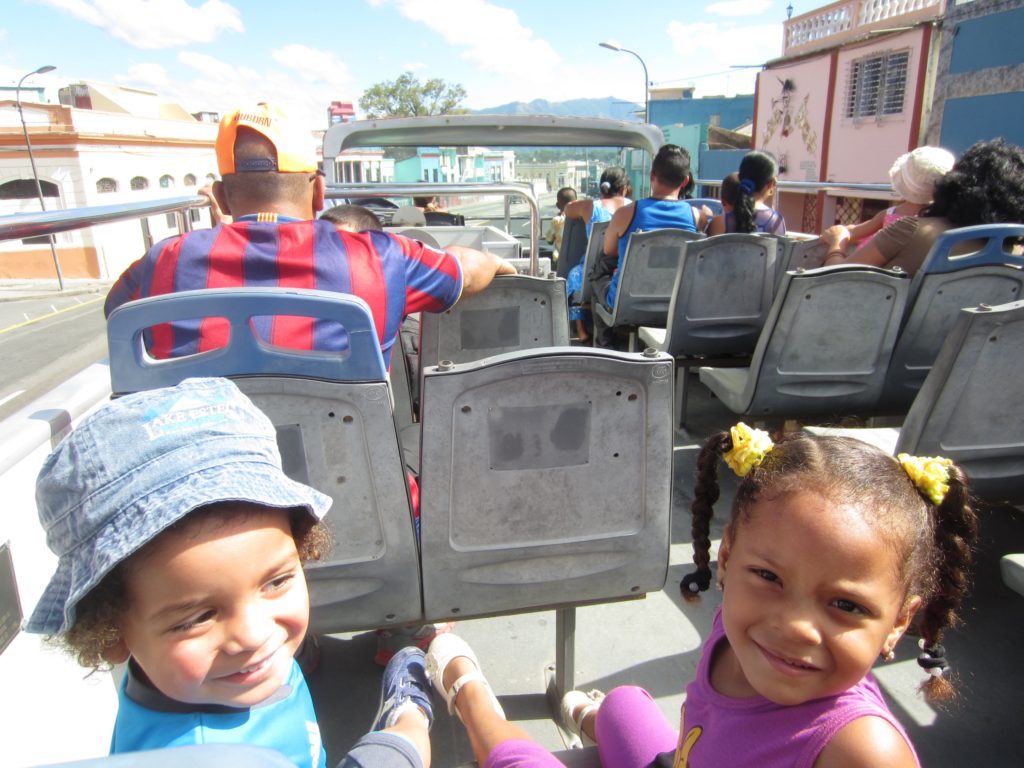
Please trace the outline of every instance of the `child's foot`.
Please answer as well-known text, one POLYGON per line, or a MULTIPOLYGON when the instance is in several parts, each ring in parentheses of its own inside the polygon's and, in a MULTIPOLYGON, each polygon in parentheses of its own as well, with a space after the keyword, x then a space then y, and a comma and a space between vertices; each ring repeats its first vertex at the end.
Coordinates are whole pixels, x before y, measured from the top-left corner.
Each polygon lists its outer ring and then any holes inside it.
POLYGON ((455 626, 454 622, 447 623, 416 625, 377 630, 377 647, 374 662, 380 666, 385 666, 396 653, 403 648, 412 645, 426 651, 435 637, 446 632, 450 632, 455 626))
POLYGON ((400 650, 394 654, 384 670, 382 684, 380 705, 370 730, 375 731, 383 730, 394 725, 400 716, 411 709, 419 709, 427 719, 428 728, 432 725, 433 717, 431 701, 431 684, 425 667, 425 654, 421 649, 411 646, 400 650))
POLYGON ((455 700, 462 687, 468 683, 476 681, 485 686, 494 709, 501 718, 505 718, 504 711, 483 674, 477 658, 471 648, 464 640, 453 633, 449 632, 438 636, 431 644, 427 653, 427 670, 434 688, 441 694, 447 705, 449 713, 454 713, 461 718, 455 706, 455 700))
POLYGON ((562 721, 570 732, 580 737, 585 746, 591 746, 595 744, 592 720, 588 724, 584 722, 591 713, 595 715, 605 694, 597 689, 589 692, 574 690, 566 693, 563 697, 561 704, 562 721))

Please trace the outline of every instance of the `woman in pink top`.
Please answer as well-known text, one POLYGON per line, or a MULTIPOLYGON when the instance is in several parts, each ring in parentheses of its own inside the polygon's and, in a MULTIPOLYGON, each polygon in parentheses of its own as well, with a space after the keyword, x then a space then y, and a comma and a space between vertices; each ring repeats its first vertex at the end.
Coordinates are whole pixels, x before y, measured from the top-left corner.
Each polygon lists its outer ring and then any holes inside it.
POLYGON ((897 204, 881 211, 868 220, 852 226, 836 225, 828 229, 825 234, 835 237, 840 251, 846 251, 852 246, 864 246, 881 230, 907 216, 917 216, 932 201, 936 182, 952 169, 955 157, 947 150, 938 147, 922 146, 900 156, 891 167, 889 173, 893 190, 902 199, 897 204))

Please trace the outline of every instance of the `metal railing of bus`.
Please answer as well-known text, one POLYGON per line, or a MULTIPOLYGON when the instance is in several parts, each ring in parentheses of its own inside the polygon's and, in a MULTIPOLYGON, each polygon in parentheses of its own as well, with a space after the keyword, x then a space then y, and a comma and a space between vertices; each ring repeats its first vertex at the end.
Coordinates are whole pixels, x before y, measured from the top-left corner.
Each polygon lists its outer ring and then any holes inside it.
MULTIPOLYGON (((191 221, 186 213, 189 209, 209 206, 209 201, 203 196, 193 195, 103 206, 97 206, 17 214, 0 217, 0 240, 23 239, 44 236, 104 224, 176 212, 179 233, 191 230, 191 221)), ((510 220, 510 198, 516 196, 524 198, 530 209, 530 274, 537 274, 540 233, 539 205, 529 184, 507 182, 503 183, 455 184, 331 184, 325 194, 329 198, 414 196, 440 194, 487 194, 504 195, 506 231, 510 220)))

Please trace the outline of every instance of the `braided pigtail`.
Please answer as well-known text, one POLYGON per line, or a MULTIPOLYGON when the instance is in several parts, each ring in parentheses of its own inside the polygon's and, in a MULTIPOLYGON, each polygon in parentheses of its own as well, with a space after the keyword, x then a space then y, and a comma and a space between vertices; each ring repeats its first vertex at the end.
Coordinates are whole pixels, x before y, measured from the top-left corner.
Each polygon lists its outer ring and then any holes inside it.
POLYGON ((707 591, 711 582, 710 557, 710 523, 713 512, 713 507, 720 495, 718 479, 718 462, 721 455, 732 448, 732 439, 727 431, 710 436, 702 448, 697 461, 697 471, 693 502, 691 508, 692 521, 691 526, 694 553, 693 558, 698 570, 685 576, 680 584, 682 595, 686 600, 696 600, 699 596, 699 592, 707 591))
POLYGON ((957 612, 967 591, 973 546, 977 536, 977 519, 971 504, 965 475, 957 465, 950 465, 948 469, 948 490, 940 503, 932 507, 934 518, 935 572, 933 593, 921 610, 919 626, 922 637, 920 643, 922 650, 917 662, 929 673, 929 679, 921 686, 927 701, 934 702, 948 700, 955 692, 952 684, 944 673, 948 667, 941 641, 944 630, 958 623, 957 612))

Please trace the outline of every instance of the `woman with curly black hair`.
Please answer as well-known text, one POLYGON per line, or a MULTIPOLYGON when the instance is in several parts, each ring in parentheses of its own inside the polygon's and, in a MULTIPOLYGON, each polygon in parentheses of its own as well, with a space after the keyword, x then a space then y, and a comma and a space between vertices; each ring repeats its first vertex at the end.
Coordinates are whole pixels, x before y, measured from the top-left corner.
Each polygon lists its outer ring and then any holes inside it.
POLYGON ((841 227, 831 228, 821 236, 829 245, 829 253, 824 265, 851 263, 887 267, 900 267, 912 276, 918 270, 938 236, 950 229, 989 223, 1024 223, 1024 149, 1001 139, 977 142, 966 150, 950 171, 936 183, 933 203, 921 213, 921 217, 906 217, 884 228, 870 241, 849 255, 845 255, 841 227))

